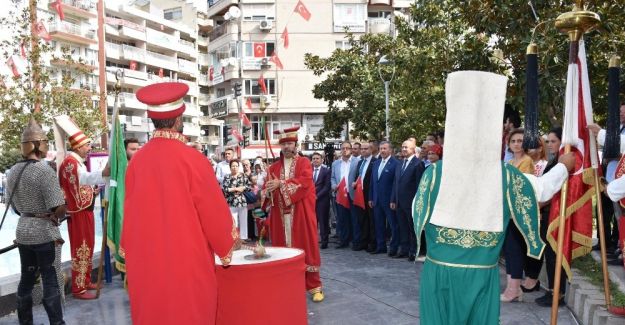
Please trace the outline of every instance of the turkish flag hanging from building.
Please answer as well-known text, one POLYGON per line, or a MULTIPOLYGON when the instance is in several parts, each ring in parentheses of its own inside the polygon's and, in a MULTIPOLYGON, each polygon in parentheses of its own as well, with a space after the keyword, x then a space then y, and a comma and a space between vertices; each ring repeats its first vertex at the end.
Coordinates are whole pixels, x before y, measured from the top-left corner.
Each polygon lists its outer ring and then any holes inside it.
POLYGON ((60 20, 63 21, 65 17, 64 14, 62 7, 62 2, 61 0, 57 0, 53 3, 53 7, 59 16, 60 20))
POLYGON ((301 0, 299 0, 294 10, 294 11, 298 13, 307 21, 311 18, 311 14, 310 12, 301 0))
MULTIPOLYGON (((562 145, 571 145, 571 151, 576 156, 575 172, 569 176, 566 203, 562 266, 570 280, 572 274, 570 267, 571 261, 590 252, 592 245, 592 229, 593 215, 592 198, 595 192, 593 187, 594 181, 593 167, 597 165, 596 149, 590 150, 590 134, 587 128, 588 122, 592 123, 592 111, 589 80, 586 62, 585 48, 583 39, 579 42, 578 55, 569 62, 565 98, 565 107, 562 145)), ((557 193, 552 199, 547 238, 553 249, 557 252, 557 239, 559 230, 560 208, 561 195, 557 193)))
POLYGON ((263 42, 259 43, 255 43, 257 42, 253 43, 254 57, 265 57, 266 55, 266 43, 263 42))
POLYGON ((22 41, 20 45, 20 53, 22 58, 26 59, 26 51, 24 42, 22 41))
POLYGON ((346 188, 346 178, 342 178, 342 179, 337 188, 336 201, 339 204, 344 207, 348 209, 350 208, 350 206, 347 189, 346 188))
POLYGON ((130 61, 129 66, 130 70, 137 70, 137 62, 135 61, 130 61))
POLYGON ((274 52, 270 58, 269 61, 273 62, 275 64, 278 69, 283 69, 283 65, 281 62, 281 61, 277 55, 276 51, 274 51, 274 52))
POLYGON ((35 29, 37 36, 43 39, 47 42, 48 42, 52 39, 51 38, 43 22, 43 20, 40 21, 35 24, 35 29))
POLYGON ((20 75, 20 73, 15 62, 13 58, 13 56, 11 56, 7 61, 6 63, 11 69, 14 77, 19 77, 20 75))
POLYGON ((233 129, 232 128, 231 133, 235 138, 237 138, 238 141, 242 141, 243 140, 243 136, 240 133, 238 129, 233 129))
POLYGON ((288 32, 287 27, 285 27, 283 33, 282 32, 281 37, 283 40, 284 44, 284 48, 287 49, 289 45, 289 36, 288 32))
POLYGON ((262 74, 261 75, 259 79, 258 78, 258 83, 262 94, 267 94, 267 88, 265 82, 265 80, 262 74))
POLYGON ((247 127, 251 127, 252 125, 246 114, 243 112, 241 112, 240 115, 241 121, 242 119, 242 124, 247 127))
POLYGON ((211 66, 210 65, 209 70, 208 76, 210 81, 213 81, 214 75, 214 68, 215 67, 211 66))

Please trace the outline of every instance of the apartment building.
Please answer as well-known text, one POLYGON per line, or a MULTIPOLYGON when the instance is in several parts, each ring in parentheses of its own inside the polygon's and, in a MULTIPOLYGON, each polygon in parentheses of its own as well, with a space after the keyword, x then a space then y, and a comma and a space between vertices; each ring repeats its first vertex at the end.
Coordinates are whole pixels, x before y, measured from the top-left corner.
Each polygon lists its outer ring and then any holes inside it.
POLYGON ((212 117, 222 119, 226 125, 241 129, 237 106, 251 99, 252 109, 248 116, 252 123, 252 128, 244 134, 250 139, 250 145, 241 151, 243 158, 265 156, 264 143, 261 121, 261 107, 265 108, 268 133, 275 153, 279 151, 273 131, 297 125, 301 126, 300 137, 303 143, 302 150, 309 153, 319 148, 319 143, 315 141, 315 136, 322 127, 324 114, 327 110, 327 103, 314 98, 312 92, 313 86, 321 80, 304 66, 304 53, 311 53, 322 56, 329 56, 335 49, 347 47, 345 28, 358 35, 366 32, 381 33, 393 33, 392 17, 396 11, 405 11, 412 3, 407 0, 302 0, 312 17, 307 21, 294 11, 297 1, 269 0, 265 1, 249 0, 208 0, 207 17, 213 20, 214 28, 208 34, 209 83, 210 97, 207 114, 212 117), (235 101, 232 89, 235 82, 242 83, 242 103, 235 101), (284 68, 279 70, 269 59, 275 50, 284 68), (290 45, 285 49, 281 36, 287 26, 290 45), (258 81, 262 74, 268 94, 263 96, 258 81))
MULTIPOLYGON (((115 97, 113 92, 117 70, 123 71, 122 89, 119 95, 120 119, 125 130, 125 136, 138 138, 140 142, 147 142, 154 127, 147 117, 147 107, 136 99, 135 93, 139 88, 157 82, 176 81, 188 84, 190 89, 188 95, 184 98, 186 110, 183 116, 184 126, 183 133, 193 141, 201 140, 200 118, 201 114, 198 105, 199 88, 198 83, 199 74, 197 44, 196 46, 197 28, 167 19, 168 14, 152 1, 134 1, 110 0, 105 2, 105 35, 106 75, 108 95, 107 99, 108 115, 112 114, 115 97)), ((55 56, 62 57, 62 49, 67 48, 73 59, 92 72, 85 76, 77 77, 74 88, 99 91, 98 78, 101 73, 98 68, 98 60, 97 15, 96 0, 62 0, 62 6, 65 18, 62 22, 53 8, 54 0, 49 0, 38 4, 41 10, 53 17, 53 21, 49 26, 55 56)), ((68 74, 75 76, 75 69, 63 59, 54 59, 50 61, 52 68, 52 76, 59 79, 68 74)), ((174 1, 162 0, 166 3, 174 1)))

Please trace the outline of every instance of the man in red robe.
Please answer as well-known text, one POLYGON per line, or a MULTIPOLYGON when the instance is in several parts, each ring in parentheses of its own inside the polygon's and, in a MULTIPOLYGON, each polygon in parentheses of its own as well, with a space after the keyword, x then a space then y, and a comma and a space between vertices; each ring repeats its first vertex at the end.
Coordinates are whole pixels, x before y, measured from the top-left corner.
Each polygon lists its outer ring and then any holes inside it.
POLYGON ((134 324, 214 324, 216 316, 217 292, 215 269, 215 254, 219 255, 224 265, 229 264, 233 249, 238 237, 229 208, 224 198, 210 163, 200 152, 186 145, 187 139, 182 133, 182 114, 185 109, 183 98, 188 92, 188 85, 181 83, 170 82, 150 85, 138 90, 136 94, 138 100, 148 105, 148 115, 152 120, 155 130, 149 142, 134 155, 128 166, 125 184, 124 219, 120 249, 125 259, 132 320, 134 324))
POLYGON ((56 134, 64 133, 68 136, 71 149, 60 164, 58 170, 60 185, 64 193, 69 216, 68 223, 68 229, 72 262, 71 273, 71 283, 72 295, 79 299, 96 299, 95 293, 87 291, 97 289, 97 285, 91 282, 92 261, 95 237, 95 229, 93 207, 98 192, 94 186, 104 183, 103 176, 108 176, 110 172, 108 166, 102 171, 88 172, 84 164, 84 160, 91 150, 91 141, 74 123, 67 115, 55 116, 55 126, 56 134))
POLYGON ((312 177, 312 168, 309 159, 297 155, 297 127, 273 132, 278 135, 281 148, 281 158, 269 167, 263 193, 265 198, 263 205, 265 209, 269 209, 269 230, 272 246, 294 247, 304 250, 306 266, 306 288, 311 293, 313 302, 321 302, 324 298, 319 272, 320 266, 320 257, 317 234, 317 222, 315 209, 316 205, 316 192, 312 177))

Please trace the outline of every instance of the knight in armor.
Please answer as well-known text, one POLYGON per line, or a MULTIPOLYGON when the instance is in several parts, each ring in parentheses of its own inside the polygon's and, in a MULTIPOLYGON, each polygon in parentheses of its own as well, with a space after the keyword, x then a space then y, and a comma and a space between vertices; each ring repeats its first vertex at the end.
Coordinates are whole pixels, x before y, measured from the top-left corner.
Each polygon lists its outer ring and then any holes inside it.
POLYGON ((16 236, 21 264, 21 276, 17 292, 17 311, 20 324, 33 324, 33 315, 32 311, 33 301, 32 293, 38 271, 40 273, 43 286, 43 305, 47 313, 50 323, 54 325, 65 324, 62 313, 62 297, 58 279, 62 278, 59 270, 55 265, 60 266, 60 248, 63 242, 59 229, 59 222, 66 213, 65 200, 55 172, 46 162, 41 160, 46 156, 48 149, 48 140, 45 133, 35 120, 31 119, 28 125, 23 131, 21 139, 21 152, 24 159, 13 166, 8 175, 8 190, 12 192, 11 206, 20 216, 16 230, 16 236))

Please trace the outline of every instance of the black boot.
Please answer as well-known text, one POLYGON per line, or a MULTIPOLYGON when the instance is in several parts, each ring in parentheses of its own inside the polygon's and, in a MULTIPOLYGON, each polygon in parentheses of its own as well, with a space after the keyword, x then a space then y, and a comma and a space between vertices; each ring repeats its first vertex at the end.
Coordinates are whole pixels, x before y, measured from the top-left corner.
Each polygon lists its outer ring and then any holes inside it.
POLYGON ((52 297, 42 299, 42 303, 47 313, 51 325, 65 325, 63 318, 63 313, 61 303, 61 295, 57 295, 52 297))
POLYGON ((33 305, 32 296, 28 295, 23 297, 17 296, 17 309, 19 324, 22 325, 33 325, 33 316, 32 309, 33 305))

